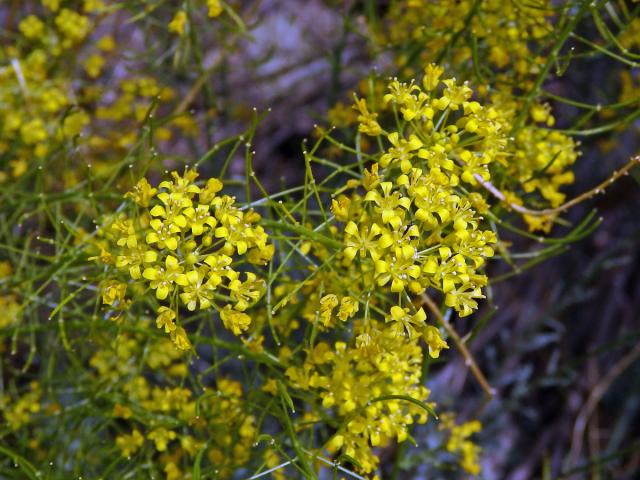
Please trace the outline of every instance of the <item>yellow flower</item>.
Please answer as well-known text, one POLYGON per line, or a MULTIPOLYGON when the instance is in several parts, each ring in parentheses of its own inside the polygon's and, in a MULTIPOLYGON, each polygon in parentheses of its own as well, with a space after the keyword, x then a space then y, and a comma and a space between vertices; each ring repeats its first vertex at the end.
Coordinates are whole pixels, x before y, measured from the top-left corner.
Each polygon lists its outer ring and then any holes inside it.
POLYGON ((186 274, 181 274, 176 277, 175 282, 179 285, 183 287, 183 291, 180 295, 181 300, 187 305, 187 309, 191 311, 195 310, 198 303, 201 309, 209 308, 211 304, 212 289, 209 283, 205 283, 205 269, 201 269, 188 271, 186 274))
POLYGON ((112 413, 113 416, 116 417, 126 419, 130 418, 133 414, 132 410, 128 407, 122 405, 118 403, 114 406, 112 413))
POLYGON ((423 331, 422 335, 424 340, 428 344, 429 355, 433 358, 439 358, 440 352, 443 349, 447 349, 449 348, 446 342, 442 338, 438 329, 433 326, 427 325, 423 331))
POLYGON ((399 137, 398 132, 392 132, 387 137, 393 147, 380 157, 380 167, 386 168, 390 164, 400 163, 402 173, 407 173, 411 170, 412 166, 411 160, 414 155, 414 152, 420 149, 424 145, 415 134, 411 134, 408 141, 399 137))
POLYGON ((469 315, 477 308, 477 301, 474 299, 485 298, 479 286, 472 283, 462 284, 459 288, 452 288, 445 296, 445 305, 454 308, 462 318, 469 315))
POLYGON ((433 63, 426 66, 424 70, 423 85, 426 91, 430 91, 435 90, 439 83, 439 80, 444 71, 445 70, 441 67, 433 63))
POLYGON ((222 182, 216 178, 209 178, 204 188, 200 191, 199 196, 199 203, 209 205, 213 200, 218 192, 222 190, 223 186, 222 182))
POLYGON ((195 170, 186 169, 183 176, 174 171, 170 173, 173 179, 172 181, 164 181, 160 183, 159 187, 169 190, 170 193, 189 198, 200 192, 200 188, 193 183, 199 175, 195 170))
POLYGON ((352 220, 345 226, 345 237, 344 241, 345 247, 343 253, 350 264, 358 252, 363 260, 368 253, 376 261, 380 256, 378 245, 376 237, 380 235, 382 231, 380 227, 374 222, 370 228, 365 225, 358 227, 352 220))
POLYGON ((264 454, 263 459, 266 467, 274 470, 271 474, 273 480, 286 480, 287 476, 283 469, 277 467, 283 462, 276 450, 272 449, 267 449, 264 454))
POLYGON ((120 448, 123 457, 129 457, 135 453, 144 443, 144 438, 136 428, 130 435, 121 435, 116 438, 116 444, 118 448, 120 448))
POLYGON ((232 279, 228 286, 231 298, 236 301, 234 308, 239 311, 245 311, 250 305, 258 300, 265 286, 264 280, 260 279, 252 272, 246 272, 246 279, 243 283, 237 278, 232 279))
POLYGON ((325 327, 328 327, 330 324, 333 310, 339 303, 337 296, 333 294, 329 294, 324 296, 320 299, 320 305, 319 316, 320 320, 325 327))
POLYGON ((112 306, 116 303, 121 305, 124 301, 127 288, 126 284, 114 280, 106 282, 103 288, 103 304, 112 306))
POLYGON ((251 318, 247 314, 233 310, 230 305, 226 305, 220 312, 220 316, 225 328, 232 331, 233 334, 240 335, 244 331, 248 330, 251 322, 251 318))
POLYGON ((436 103, 437 107, 441 110, 448 108, 455 111, 471 96, 472 90, 465 84, 461 85, 457 85, 455 79, 448 79, 443 82, 446 86, 442 96, 436 103))
POLYGON ((359 131, 371 136, 377 136, 381 134, 382 130, 379 124, 376 120, 378 113, 369 113, 365 99, 356 99, 356 103, 353 108, 361 114, 357 118, 360 123, 359 131))
POLYGON ((66 38, 65 47, 68 47, 84 39, 88 34, 91 27, 90 22, 88 17, 81 15, 74 11, 66 8, 63 8, 55 19, 55 23, 58 29, 66 38))
POLYGON ((170 255, 166 257, 165 263, 165 267, 160 266, 144 268, 143 277, 151 281, 150 284, 152 289, 156 289, 156 297, 161 300, 167 297, 178 275, 182 273, 182 268, 179 264, 177 258, 170 255))
POLYGON ((184 35, 185 26, 187 19, 186 11, 181 10, 176 13, 171 21, 168 26, 169 31, 175 33, 179 35, 184 35))
POLYGON ((474 442, 469 439, 473 434, 482 431, 482 425, 478 420, 473 420, 456 426, 454 414, 446 413, 442 413, 439 430, 449 430, 450 436, 445 446, 447 450, 452 453, 461 455, 460 464, 465 471, 473 475, 478 475, 481 470, 479 461, 480 449, 474 442))
POLYGON ((177 327, 171 334, 172 340, 178 349, 183 350, 188 350, 191 348, 191 344, 189 340, 185 330, 181 327, 177 327))
POLYGON ((364 187, 367 191, 373 190, 375 188, 380 184, 381 178, 378 172, 379 170, 379 163, 374 163, 369 170, 365 169, 363 178, 362 183, 364 187))
POLYGON ((385 285, 391 280, 391 286, 390 288, 392 292, 399 292, 403 291, 413 279, 417 279, 420 276, 421 270, 419 265, 415 264, 412 257, 407 258, 398 254, 401 250, 396 249, 396 255, 387 255, 382 259, 374 261, 377 283, 381 286, 385 285))
POLYGON ((236 225, 240 222, 243 215, 241 211, 234 205, 235 201, 235 198, 226 195, 219 197, 214 197, 210 204, 215 207, 215 216, 221 224, 227 226, 236 225))
POLYGON ((341 299, 340 306, 338 314, 338 318, 343 321, 345 321, 349 318, 353 317, 359 310, 359 306, 358 301, 350 297, 346 296, 341 299))
POLYGON ((147 437, 150 440, 154 441, 157 451, 164 452, 167 448, 167 446, 170 441, 176 438, 176 434, 174 431, 168 430, 164 428, 157 428, 148 434, 147 437))
POLYGON ((7 261, 0 261, 0 279, 6 278, 10 276, 13 272, 13 269, 11 263, 7 261))
MULTIPOLYGON (((124 254, 116 256, 115 265, 119 269, 127 268, 131 277, 134 279, 138 279, 142 276, 141 265, 153 263, 157 261, 157 253, 153 250, 145 250, 141 248, 129 248, 122 253, 124 254)), ((100 256, 97 258, 104 263, 110 264, 112 259, 111 255, 105 255, 105 252, 101 252, 100 256)))
POLYGON ((12 175, 15 177, 19 177, 24 174, 27 170, 28 168, 28 164, 26 160, 24 159, 20 159, 18 160, 10 161, 9 163, 11 167, 12 171, 12 175))
POLYGON ((184 478, 184 475, 178 466, 172 460, 165 465, 164 470, 167 480, 180 480, 184 478))
POLYGON ((191 207, 186 208, 183 213, 191 227, 192 235, 202 235, 205 231, 205 225, 213 229, 217 223, 216 219, 209 214, 209 205, 199 205, 195 208, 191 207))
POLYGON ((409 315, 409 309, 395 305, 391 307, 390 315, 386 318, 386 322, 392 322, 391 329, 392 333, 397 336, 402 336, 406 334, 407 338, 411 339, 417 336, 416 330, 422 330, 425 324, 426 315, 423 309, 421 308, 413 315, 409 315))
POLYGON ((66 138, 73 138, 77 136, 82 132, 83 128, 90 123, 90 119, 86 112, 81 109, 70 113, 64 118, 63 122, 62 131, 66 138))
POLYGON ((148 207, 151 200, 157 193, 157 189, 152 187, 149 183, 146 178, 142 178, 133 188, 131 192, 127 192, 124 197, 129 197, 133 199, 137 204, 143 207, 148 207))
POLYGON ((18 321, 18 316, 20 313, 21 308, 19 304, 15 295, 2 295, 0 298, 0 330, 14 324, 18 321))
POLYGON ((207 0, 208 14, 209 18, 214 18, 218 16, 223 12, 223 8, 220 0, 207 0))
POLYGON ((83 64, 85 71, 90 78, 95 79, 100 75, 105 64, 105 60, 101 55, 97 54, 92 54, 85 60, 83 64))
POLYGON ((39 118, 34 118, 34 119, 24 124, 20 129, 20 133, 23 140, 27 145, 33 145, 39 142, 43 142, 48 138, 48 134, 43 121, 39 118))
POLYGON ((252 248, 247 254, 247 260, 251 263, 257 265, 266 265, 272 258, 275 252, 275 248, 273 244, 268 244, 263 246, 257 246, 257 248, 252 248))
POLYGON ((398 229, 405 214, 404 210, 409 210, 412 201, 407 197, 403 197, 399 191, 393 191, 393 182, 382 182, 380 185, 383 195, 380 195, 379 191, 373 190, 369 191, 365 197, 364 201, 373 201, 377 206, 377 210, 380 214, 383 222, 391 225, 394 229, 398 229), (402 211, 399 207, 403 209, 402 211))
POLYGON ((174 311, 167 307, 163 306, 158 308, 157 315, 158 313, 156 320, 157 328, 164 328, 166 333, 171 333, 176 330, 176 326, 174 322, 176 315, 174 311))
POLYGON ((349 216, 349 207, 351 203, 350 199, 344 195, 340 195, 337 199, 332 199, 331 204, 331 210, 335 216, 337 220, 343 222, 348 220, 349 216))
POLYGON ((41 0, 43 6, 54 12, 58 10, 60 4, 60 0, 41 0))
POLYGON ((98 12, 105 9, 106 7, 103 1, 104 0, 84 0, 83 9, 84 13, 91 13, 98 12))
MULTIPOLYGON (((159 219, 152 219, 150 224, 152 231, 148 232, 145 239, 146 243, 150 245, 157 243, 159 248, 167 248, 170 250, 174 251, 178 248, 179 234, 181 231, 179 224, 168 220, 163 221, 159 219)), ((185 221, 184 220, 186 226, 186 219, 185 221)))
POLYGON ((32 39, 36 39, 43 36, 44 32, 44 23, 37 17, 33 15, 29 15, 24 19, 20 22, 19 27, 20 32, 27 38, 32 39))
POLYGON ((217 287, 223 280, 223 278, 230 278, 235 277, 236 272, 230 268, 232 260, 229 256, 222 254, 208 255, 203 261, 210 267, 209 272, 208 286, 213 289, 217 287))
POLYGON ((101 51, 106 52, 110 52, 114 50, 116 46, 115 40, 112 35, 106 35, 99 39, 96 45, 101 51))

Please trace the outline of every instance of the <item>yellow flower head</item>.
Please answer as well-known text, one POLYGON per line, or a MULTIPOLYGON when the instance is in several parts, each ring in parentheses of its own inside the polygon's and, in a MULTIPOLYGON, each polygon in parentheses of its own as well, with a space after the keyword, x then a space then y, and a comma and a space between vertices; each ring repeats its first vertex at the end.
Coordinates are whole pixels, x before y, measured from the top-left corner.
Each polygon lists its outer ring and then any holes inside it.
POLYGON ((230 305, 226 305, 224 309, 220 311, 220 316, 225 327, 235 335, 239 335, 248 329, 251 323, 251 318, 247 314, 232 309, 230 305))
POLYGON ((169 31, 175 33, 179 35, 183 35, 185 30, 185 26, 187 21, 187 15, 185 11, 181 10, 176 13, 171 21, 168 26, 169 31))
POLYGON ((432 358, 439 358, 440 352, 443 349, 447 349, 449 348, 446 342, 442 338, 438 329, 428 324, 424 329, 422 335, 424 340, 428 346, 429 354, 432 358))
POLYGON ((222 14, 223 10, 223 7, 220 0, 207 0, 208 14, 209 18, 214 18, 222 14))

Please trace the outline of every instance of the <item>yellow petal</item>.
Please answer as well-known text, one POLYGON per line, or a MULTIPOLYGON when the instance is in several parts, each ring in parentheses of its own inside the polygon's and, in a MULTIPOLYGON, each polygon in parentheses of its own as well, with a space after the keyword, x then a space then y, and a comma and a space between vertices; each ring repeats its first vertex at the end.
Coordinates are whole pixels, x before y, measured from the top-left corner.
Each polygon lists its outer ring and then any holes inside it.
POLYGON ((197 283, 199 279, 199 275, 197 271, 195 270, 191 270, 193 271, 189 271, 186 275, 188 280, 190 284, 194 285, 197 284, 197 283))
POLYGON ((145 263, 151 263, 156 261, 157 259, 157 254, 158 253, 153 250, 148 250, 144 252, 143 259, 145 263))
POLYGON ((168 287, 164 285, 157 287, 156 293, 156 297, 161 300, 165 299, 168 295, 169 291, 168 287))
POLYGON ((158 216, 165 216, 165 211, 164 207, 160 206, 161 205, 156 205, 150 210, 150 214, 153 216, 157 217, 158 216))
POLYGON ((171 255, 168 255, 165 261, 165 264, 168 270, 175 270, 179 265, 177 258, 171 255))
POLYGON ((155 243, 159 240, 158 235, 154 232, 149 232, 146 236, 146 243, 150 244, 155 243))
POLYGON ((174 237, 170 237, 165 241, 165 245, 171 250, 176 250, 177 246, 177 239, 174 237))
POLYGON ((352 221, 351 221, 346 225, 345 230, 345 232, 352 236, 357 236, 358 234, 358 228, 356 224, 352 221))
POLYGON ((146 279, 151 280, 157 280, 159 277, 159 273, 157 269, 153 268, 146 268, 143 272, 142 276, 146 279))

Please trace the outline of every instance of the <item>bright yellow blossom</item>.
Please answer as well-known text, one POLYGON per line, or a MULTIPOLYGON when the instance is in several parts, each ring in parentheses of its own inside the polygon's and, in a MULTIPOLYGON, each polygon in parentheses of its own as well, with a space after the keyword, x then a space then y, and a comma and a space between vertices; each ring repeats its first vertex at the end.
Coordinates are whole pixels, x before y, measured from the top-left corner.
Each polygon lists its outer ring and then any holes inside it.
POLYGON ((185 30, 185 26, 187 21, 187 15, 185 11, 181 10, 176 13, 171 21, 168 26, 169 31, 175 33, 179 35, 183 35, 185 30))

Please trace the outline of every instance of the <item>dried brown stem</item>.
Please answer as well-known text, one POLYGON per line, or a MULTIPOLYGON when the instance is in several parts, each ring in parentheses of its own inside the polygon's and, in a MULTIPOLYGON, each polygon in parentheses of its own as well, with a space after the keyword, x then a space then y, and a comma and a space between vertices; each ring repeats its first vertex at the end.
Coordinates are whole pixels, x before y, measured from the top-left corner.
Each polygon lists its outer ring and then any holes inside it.
POLYGON ((212 74, 214 70, 218 67, 221 62, 223 57, 219 54, 211 63, 211 64, 198 78, 194 83, 183 99, 174 111, 174 115, 179 115, 185 112, 193 102, 212 74))
POLYGON ((619 170, 614 172, 613 175, 593 188, 572 199, 558 207, 539 210, 533 210, 514 203, 507 200, 505 195, 489 181, 485 181, 476 173, 474 177, 480 185, 511 209, 523 214, 535 216, 546 216, 555 215, 564 212, 570 208, 592 197, 597 194, 604 192, 605 189, 620 178, 628 173, 632 168, 640 163, 640 156, 635 156, 630 159, 628 163, 619 170))
POLYGON ((459 335, 444 317, 440 311, 439 307, 435 303, 427 294, 423 294, 422 297, 423 304, 435 315, 438 321, 453 340, 457 348, 463 357, 465 362, 487 396, 492 397, 496 395, 496 390, 490 386, 486 378, 478 366, 473 356, 459 335))

